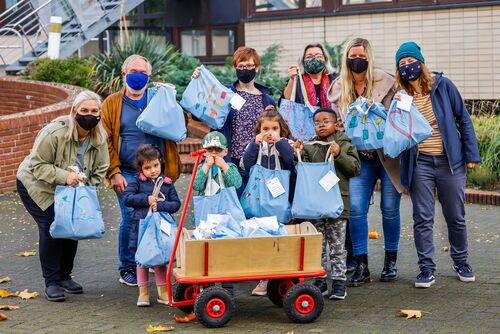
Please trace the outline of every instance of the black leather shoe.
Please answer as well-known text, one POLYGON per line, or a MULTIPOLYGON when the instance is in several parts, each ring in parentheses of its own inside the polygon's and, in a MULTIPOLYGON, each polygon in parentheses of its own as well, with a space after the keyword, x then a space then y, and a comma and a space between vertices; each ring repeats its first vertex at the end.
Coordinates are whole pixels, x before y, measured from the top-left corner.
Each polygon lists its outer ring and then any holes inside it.
POLYGON ((58 285, 51 285, 45 288, 45 296, 48 301, 60 302, 65 300, 65 296, 63 291, 61 287, 58 285))
POLYGON ((82 286, 71 279, 67 280, 61 281, 59 283, 61 287, 66 293, 75 294, 79 294, 83 293, 83 289, 82 286))
POLYGON ((370 273, 368 267, 368 261, 367 254, 361 254, 363 255, 354 256, 354 258, 356 262, 356 267, 354 272, 352 276, 349 281, 349 286, 354 287, 358 287, 362 285, 366 282, 370 282, 370 273))
POLYGON ((355 271, 356 267, 356 263, 352 258, 348 258, 346 262, 346 274, 351 274, 355 271))
POLYGON ((397 278, 397 270, 396 266, 397 256, 397 252, 385 252, 385 255, 384 266, 381 274, 380 281, 385 282, 392 282, 396 280, 397 278))

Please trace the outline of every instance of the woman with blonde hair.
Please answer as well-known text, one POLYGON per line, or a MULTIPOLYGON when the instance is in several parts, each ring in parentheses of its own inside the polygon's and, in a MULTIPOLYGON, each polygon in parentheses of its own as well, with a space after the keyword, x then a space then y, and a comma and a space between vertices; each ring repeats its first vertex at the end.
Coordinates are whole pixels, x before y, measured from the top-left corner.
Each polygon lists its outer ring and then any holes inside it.
POLYGON ((20 165, 17 174, 17 189, 20 197, 26 209, 37 223, 39 231, 39 252, 42 271, 46 286, 45 293, 46 299, 50 301, 65 301, 64 292, 78 294, 83 292, 83 287, 70 278, 77 249, 77 241, 68 239, 53 239, 49 232, 50 225, 54 220, 54 193, 57 185, 77 186, 81 181, 88 185, 97 186, 102 182, 109 165, 109 159, 107 147, 107 134, 101 122, 101 101, 98 95, 89 91, 83 91, 76 96, 69 115, 58 117, 43 128, 38 134, 30 154, 24 160, 20 165), (75 167, 86 175, 84 177, 75 171, 75 167))
MULTIPOLYGON (((354 258, 356 265, 352 276, 349 281, 349 285, 355 287, 370 281, 370 273, 368 267, 368 212, 371 198, 377 180, 381 180, 381 200, 380 207, 382 215, 385 249, 385 259, 380 281, 394 281, 397 277, 396 261, 400 235, 400 201, 403 188, 399 180, 399 161, 384 156, 382 149, 375 151, 359 151, 361 166, 361 174, 350 179, 350 209, 349 226, 352 242, 354 258)), ((348 107, 359 97, 364 97, 383 104, 388 109, 395 93, 394 85, 395 81, 393 76, 379 69, 375 68, 373 52, 368 40, 361 38, 356 38, 348 42, 343 53, 340 77, 330 87, 328 97, 341 122, 345 122, 348 107)))
POLYGON ((305 46, 297 65, 291 65, 288 69, 290 80, 288 81, 281 98, 290 99, 293 89, 294 78, 298 78, 299 69, 302 76, 306 92, 302 91, 300 83, 296 79, 296 91, 295 102, 305 104, 304 95, 309 103, 314 106, 329 108, 330 104, 327 96, 329 87, 333 81, 338 75, 331 64, 328 53, 322 44, 318 43, 312 43, 305 46))
POLYGON ((420 271, 415 281, 415 288, 429 288, 435 281, 434 272, 436 268, 434 257, 433 229, 436 191, 442 207, 442 212, 447 224, 450 247, 450 255, 454 263, 453 268, 462 282, 473 282, 475 278, 474 272, 468 262, 467 228, 464 203, 466 174, 466 168, 474 168, 481 160, 472 121, 460 94, 454 84, 440 72, 432 76, 427 67, 419 46, 414 41, 401 44, 396 54, 396 77, 398 86, 413 97, 413 103, 433 128, 433 134, 417 146, 401 154, 401 180, 404 186, 408 188, 413 205, 414 237, 420 271))

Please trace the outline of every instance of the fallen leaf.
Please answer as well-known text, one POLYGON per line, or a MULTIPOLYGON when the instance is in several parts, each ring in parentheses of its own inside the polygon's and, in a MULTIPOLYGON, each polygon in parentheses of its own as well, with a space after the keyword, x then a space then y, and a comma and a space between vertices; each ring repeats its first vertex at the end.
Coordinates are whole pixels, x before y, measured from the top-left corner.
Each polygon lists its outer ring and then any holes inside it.
POLYGON ((381 238, 381 235, 377 232, 376 228, 372 228, 368 234, 369 239, 377 239, 381 238))
POLYGON ((406 316, 406 319, 415 318, 421 318, 422 314, 422 311, 418 310, 399 310, 398 313, 399 316, 406 316))
POLYGON ((7 290, 0 290, 0 297, 2 298, 13 297, 17 297, 17 294, 8 292, 7 290))
POLYGON ((185 323, 190 322, 196 319, 196 316, 194 312, 191 312, 191 313, 184 317, 176 317, 175 316, 174 321, 180 323, 185 323))
POLYGON ((11 278, 9 277, 2 277, 4 278, 0 278, 0 283, 6 283, 11 282, 11 278))
POLYGON ((19 293, 16 293, 18 297, 19 297, 26 300, 29 299, 37 297, 40 294, 37 292, 28 292, 28 289, 26 289, 19 293))
POLYGON ((174 329, 174 327, 166 326, 151 326, 151 325, 146 328, 146 331, 151 333, 160 332, 164 332, 173 331, 174 329))
POLYGON ((4 314, 0 313, 0 321, 7 320, 7 318, 4 314))
POLYGON ((20 252, 15 255, 17 255, 21 257, 25 257, 34 256, 37 254, 36 250, 31 250, 33 251, 28 251, 20 252))
POLYGON ((19 307, 18 306, 4 305, 0 305, 0 310, 12 310, 19 309, 19 307))
POLYGON ((442 252, 448 252, 449 251, 449 247, 447 246, 443 246, 441 249, 442 252))

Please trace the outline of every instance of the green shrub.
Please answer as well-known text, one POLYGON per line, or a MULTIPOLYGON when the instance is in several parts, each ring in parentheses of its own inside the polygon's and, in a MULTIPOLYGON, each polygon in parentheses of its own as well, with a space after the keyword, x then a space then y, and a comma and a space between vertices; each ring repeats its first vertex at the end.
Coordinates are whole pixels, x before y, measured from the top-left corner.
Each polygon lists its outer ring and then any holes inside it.
POLYGON ((178 53, 178 56, 172 58, 171 65, 167 71, 161 75, 161 81, 171 83, 176 86, 177 95, 177 99, 180 100, 184 91, 191 80, 191 76, 193 72, 196 67, 200 66, 200 62, 197 58, 180 53, 178 53))
POLYGON ((39 59, 30 63, 27 68, 27 78, 29 79, 50 82, 54 82, 68 84, 90 89, 91 85, 91 77, 93 62, 91 59, 81 59, 76 56, 72 56, 65 59, 39 59))
POLYGON ((332 45, 325 41, 324 45, 327 52, 328 52, 331 62, 332 66, 336 69, 338 73, 340 73, 341 67, 342 56, 344 49, 345 44, 347 43, 347 39, 341 42, 342 43, 336 45, 332 45))
POLYGON ((473 169, 468 171, 467 178, 468 182, 479 188, 487 190, 491 190, 495 189, 495 186, 497 182, 498 178, 496 173, 490 170, 486 164, 482 164, 473 169))

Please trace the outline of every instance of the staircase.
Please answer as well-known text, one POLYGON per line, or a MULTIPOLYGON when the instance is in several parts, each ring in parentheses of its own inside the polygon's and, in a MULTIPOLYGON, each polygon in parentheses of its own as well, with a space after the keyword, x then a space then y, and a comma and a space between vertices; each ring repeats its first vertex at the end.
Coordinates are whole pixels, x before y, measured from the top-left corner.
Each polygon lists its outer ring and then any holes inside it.
POLYGON ((182 166, 181 169, 181 173, 192 173, 194 164, 196 158, 189 155, 189 153, 202 149, 202 139, 206 133, 208 133, 210 130, 207 125, 189 118, 188 127, 188 138, 176 144, 179 152, 182 166))
POLYGON ((61 34, 60 57, 65 58, 74 53, 85 44, 120 19, 120 15, 125 15, 145 0, 89 0, 85 1, 75 0, 20 0, 17 4, 0 14, 0 66, 5 68, 6 74, 16 74, 25 69, 28 63, 43 56, 47 52, 50 16, 62 16, 62 29, 61 34))

